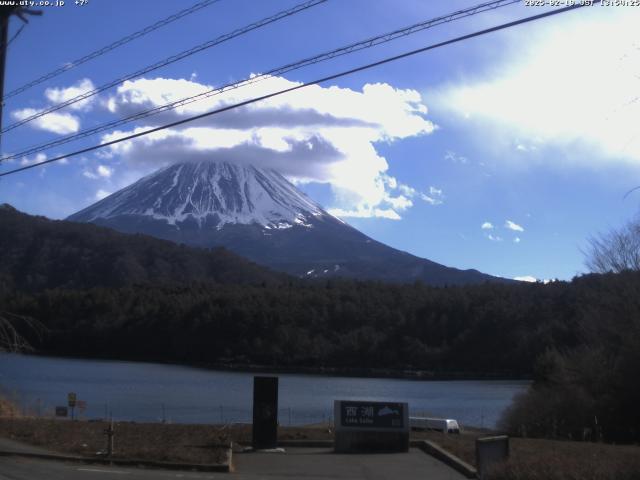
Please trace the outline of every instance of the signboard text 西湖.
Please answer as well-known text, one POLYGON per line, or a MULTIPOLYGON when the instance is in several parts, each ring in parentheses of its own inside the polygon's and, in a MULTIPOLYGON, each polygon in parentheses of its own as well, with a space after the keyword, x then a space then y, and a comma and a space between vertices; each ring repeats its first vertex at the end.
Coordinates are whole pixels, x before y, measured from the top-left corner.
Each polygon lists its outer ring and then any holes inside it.
POLYGON ((404 404, 391 402, 387 403, 383 402, 343 401, 340 406, 341 410, 340 414, 341 425, 347 427, 397 428, 404 428, 404 404))

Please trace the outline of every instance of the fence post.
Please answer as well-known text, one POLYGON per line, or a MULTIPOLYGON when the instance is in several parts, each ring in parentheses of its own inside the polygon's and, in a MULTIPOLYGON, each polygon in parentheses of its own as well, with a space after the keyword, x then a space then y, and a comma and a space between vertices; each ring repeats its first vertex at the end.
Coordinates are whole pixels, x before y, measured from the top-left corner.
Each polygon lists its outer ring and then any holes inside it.
POLYGON ((105 432, 108 438, 107 449, 107 454, 108 458, 111 458, 113 454, 114 440, 114 430, 113 421, 112 419, 106 431, 105 429, 105 432))

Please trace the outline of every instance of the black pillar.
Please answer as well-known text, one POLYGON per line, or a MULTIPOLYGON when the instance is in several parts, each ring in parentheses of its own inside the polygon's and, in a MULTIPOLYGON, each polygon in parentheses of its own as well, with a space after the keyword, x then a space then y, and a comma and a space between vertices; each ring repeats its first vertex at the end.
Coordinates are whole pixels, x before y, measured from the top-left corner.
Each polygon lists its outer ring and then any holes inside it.
POLYGON ((254 449, 269 449, 277 447, 277 424, 278 402, 278 377, 254 377, 253 413, 252 444, 254 449))

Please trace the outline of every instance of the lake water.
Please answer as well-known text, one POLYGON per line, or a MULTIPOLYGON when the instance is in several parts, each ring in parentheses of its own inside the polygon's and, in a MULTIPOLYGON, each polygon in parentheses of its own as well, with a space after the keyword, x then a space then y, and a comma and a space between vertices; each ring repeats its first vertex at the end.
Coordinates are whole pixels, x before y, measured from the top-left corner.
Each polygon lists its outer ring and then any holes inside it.
MULTIPOLYGON (((0 388, 3 394, 14 400, 26 413, 34 415, 52 415, 55 406, 66 406, 68 392, 76 392, 79 400, 84 400, 88 406, 81 416, 85 418, 103 418, 110 415, 117 420, 150 421, 166 421, 184 423, 251 422, 253 373, 218 371, 171 365, 132 362, 87 360, 6 354, 0 354, 0 388)), ((331 420, 334 399, 353 399, 408 402, 411 415, 423 414, 457 419, 464 425, 494 427, 501 414, 510 404, 514 396, 528 388, 529 381, 421 381, 366 378, 351 378, 288 374, 279 374, 279 420, 282 425, 299 425, 331 420)))

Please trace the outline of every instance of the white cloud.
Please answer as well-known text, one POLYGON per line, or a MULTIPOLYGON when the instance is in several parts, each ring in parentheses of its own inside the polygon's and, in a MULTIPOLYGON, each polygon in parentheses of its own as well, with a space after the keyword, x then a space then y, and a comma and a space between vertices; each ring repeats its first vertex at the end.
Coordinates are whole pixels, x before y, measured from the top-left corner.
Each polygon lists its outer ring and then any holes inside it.
POLYGON ((96 170, 96 172, 100 177, 107 178, 111 177, 112 173, 113 173, 113 169, 107 166, 103 165, 99 165, 96 170))
MULTIPOLYGON (((47 88, 45 91, 45 96, 51 103, 56 104, 62 103, 90 91, 96 89, 93 83, 89 78, 79 80, 76 84, 66 88, 47 88)), ((92 104, 96 99, 95 95, 75 103, 67 107, 73 110, 80 110, 85 111, 90 109, 92 104)))
POLYGON ((502 242, 503 240, 503 238, 497 235, 487 234, 486 237, 487 238, 492 241, 497 242, 502 242))
MULTIPOLYGON (((515 149, 520 152, 532 152, 538 150, 538 146, 534 143, 533 142, 528 144, 518 143, 515 144, 515 149)), ((540 141, 540 138, 535 141, 540 141)))
POLYGON ((47 160, 47 155, 43 153, 39 153, 32 157, 33 158, 26 157, 22 157, 21 162, 20 160, 20 165, 25 166, 38 164, 43 162, 47 160))
POLYGON ((513 241, 515 243, 519 243, 521 242, 521 238, 519 237, 515 237, 513 241))
POLYGON ((96 191, 95 196, 95 200, 101 200, 106 197, 110 195, 112 193, 102 189, 100 189, 96 191))
MULTIPOLYGON (((558 21, 542 23, 531 29, 524 44, 518 39, 516 48, 511 49, 504 62, 487 72, 446 87, 433 99, 443 106, 456 112, 480 135, 485 145, 501 145, 507 152, 514 148, 524 154, 535 150, 537 145, 548 144, 569 148, 581 147, 591 155, 565 156, 582 161, 640 163, 640 137, 637 126, 640 118, 640 49, 638 44, 637 27, 640 22, 640 8, 603 8, 584 8, 578 13, 558 21), (488 142, 489 134, 497 137, 488 142), (580 44, 589 48, 576 48, 580 44)), ((507 160, 530 157, 503 155, 507 160)), ((558 158, 547 156, 539 159, 547 158, 558 164, 558 158)))
POLYGON ((487 221, 481 225, 481 229, 486 230, 490 230, 494 228, 493 224, 487 221))
MULTIPOLYGON (((61 109, 47 114, 30 121, 27 124, 34 128, 62 135, 79 132, 81 122, 78 116, 61 109)), ((91 90, 95 88, 91 80, 86 78, 79 81, 73 86, 65 88, 50 88, 46 89, 44 95, 52 104, 58 104, 91 90)), ((42 112, 46 108, 24 108, 12 111, 11 114, 12 118, 20 121, 42 112)), ((77 112, 90 110, 92 104, 97 97, 93 96, 89 98, 72 104, 68 108, 77 112)))
POLYGON ((524 275, 526 276, 518 276, 514 277, 514 280, 528 282, 537 282, 538 280, 537 278, 529 275, 524 275))
POLYGON ((386 201, 392 206, 394 210, 398 211, 402 211, 407 209, 413 206, 413 201, 408 198, 402 195, 395 197, 387 196, 386 201))
POLYGON ((442 190, 434 187, 430 186, 428 190, 428 194, 424 193, 420 193, 420 198, 424 201, 432 205, 439 205, 443 203, 444 196, 442 190))
MULTIPOLYGON (((80 121, 78 117, 69 113, 57 111, 42 116, 27 123, 34 128, 51 132, 62 135, 66 134, 75 133, 80 129, 80 121)), ((16 110, 11 113, 12 117, 19 121, 37 114, 41 111, 33 108, 25 108, 20 110, 16 110)))
POLYGON ((445 159, 454 163, 467 164, 468 162, 468 158, 464 156, 456 154, 456 152, 449 150, 447 150, 445 154, 445 159))
MULTIPOLYGON (((181 128, 162 131, 110 147, 110 154, 119 156, 131 165, 147 171, 173 162, 206 159, 251 163, 261 167, 274 168, 296 183, 316 182, 330 184, 334 193, 336 211, 345 216, 399 218, 399 212, 411 207, 416 196, 432 203, 442 203, 442 192, 438 190, 421 193, 409 186, 401 185, 388 174, 389 165, 376 149, 376 142, 389 142, 431 133, 436 126, 424 117, 427 111, 420 95, 415 90, 400 90, 386 84, 366 84, 361 91, 346 88, 313 86, 190 123, 181 128)), ((108 107, 114 114, 126 115, 205 91, 213 87, 192 81, 157 78, 125 82, 108 101, 108 107)), ((280 77, 271 77, 265 81, 229 91, 151 118, 154 125, 207 111, 294 86, 299 84, 280 77)), ((102 138, 105 142, 134 132, 115 132, 102 138)))
POLYGON ((103 178, 107 179, 111 177, 113 173, 113 169, 105 165, 99 165, 94 169, 85 169, 82 173, 83 176, 90 179, 98 179, 103 178))
POLYGON ((520 232, 524 232, 524 228, 516 223, 510 220, 506 220, 505 223, 505 228, 515 231, 520 232))
POLYGON ((351 210, 347 210, 336 208, 327 210, 330 214, 339 217, 348 218, 346 217, 361 218, 384 218, 394 220, 400 220, 401 218, 396 211, 392 209, 366 208, 351 210))
POLYGON ((431 186, 427 189, 427 193, 418 191, 418 190, 408 185, 400 183, 395 178, 384 175, 383 180, 389 193, 385 196, 384 201, 396 210, 401 211, 413 206, 413 199, 418 198, 432 205, 439 205, 443 203, 444 195, 442 189, 431 186), (396 197, 392 197, 391 193, 395 193, 397 190, 401 193, 396 197))
POLYGON ((542 282, 540 283, 547 284, 558 280, 548 279, 539 279, 533 276, 529 275, 524 275, 526 276, 518 276, 514 277, 514 280, 533 283, 538 282, 542 282))
MULTIPOLYGON (((48 160, 47 154, 43 153, 38 153, 32 157, 23 156, 19 161, 14 159, 7 161, 10 163, 18 162, 22 166, 26 166, 40 164, 48 160)), ((61 166, 68 165, 70 161, 65 157, 58 160, 51 165, 61 166)), ((44 167, 39 170, 44 171, 45 169, 44 167)))

